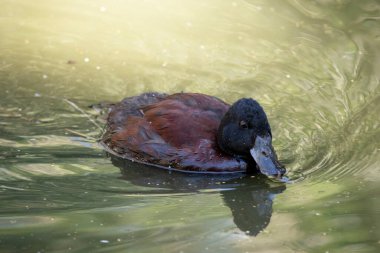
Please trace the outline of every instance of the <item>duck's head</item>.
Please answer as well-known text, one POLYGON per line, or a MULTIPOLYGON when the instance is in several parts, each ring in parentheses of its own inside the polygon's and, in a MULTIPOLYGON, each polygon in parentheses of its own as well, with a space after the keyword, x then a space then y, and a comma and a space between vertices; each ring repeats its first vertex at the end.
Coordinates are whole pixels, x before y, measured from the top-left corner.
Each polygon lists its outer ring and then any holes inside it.
POLYGON ((272 144, 272 135, 270 126, 266 115, 263 109, 258 102, 252 99, 243 98, 234 103, 229 109, 222 119, 218 131, 217 139, 219 147, 226 153, 245 159, 253 159, 254 160, 261 173, 270 176, 280 177, 287 171, 279 162, 272 144))

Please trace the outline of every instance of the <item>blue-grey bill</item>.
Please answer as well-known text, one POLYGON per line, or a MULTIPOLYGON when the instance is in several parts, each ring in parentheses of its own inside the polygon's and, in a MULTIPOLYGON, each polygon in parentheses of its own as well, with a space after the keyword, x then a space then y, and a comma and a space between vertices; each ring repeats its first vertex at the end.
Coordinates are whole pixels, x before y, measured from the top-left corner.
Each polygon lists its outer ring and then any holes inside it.
POLYGON ((286 171, 284 167, 278 162, 277 157, 272 145, 271 135, 266 135, 264 136, 257 136, 256 138, 254 147, 250 151, 250 153, 254 159, 261 173, 273 177, 280 178, 284 175, 286 171))

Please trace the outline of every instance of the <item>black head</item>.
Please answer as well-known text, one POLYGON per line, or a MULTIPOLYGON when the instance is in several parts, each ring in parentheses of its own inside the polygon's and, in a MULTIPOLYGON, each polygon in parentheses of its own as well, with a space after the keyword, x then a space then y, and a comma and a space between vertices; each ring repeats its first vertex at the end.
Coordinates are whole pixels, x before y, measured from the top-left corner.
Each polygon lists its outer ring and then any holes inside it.
POLYGON ((270 126, 266 115, 263 109, 258 102, 252 99, 243 98, 234 103, 227 112, 222 119, 218 130, 218 134, 217 138, 219 147, 225 152, 231 155, 237 156, 249 159, 253 158, 262 173, 268 175, 282 175, 285 173, 285 169, 279 163, 275 152, 272 146, 272 135, 270 126))

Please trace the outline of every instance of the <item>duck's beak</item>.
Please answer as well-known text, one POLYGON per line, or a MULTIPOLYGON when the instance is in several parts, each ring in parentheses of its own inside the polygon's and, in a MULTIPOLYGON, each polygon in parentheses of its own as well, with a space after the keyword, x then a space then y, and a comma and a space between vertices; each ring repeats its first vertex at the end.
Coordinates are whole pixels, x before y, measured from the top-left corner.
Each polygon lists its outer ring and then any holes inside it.
POLYGON ((264 136, 257 136, 256 138, 254 147, 250 151, 250 153, 254 159, 261 173, 269 176, 273 176, 277 178, 281 178, 285 174, 286 170, 279 162, 276 154, 272 145, 272 140, 270 135, 266 135, 264 136))

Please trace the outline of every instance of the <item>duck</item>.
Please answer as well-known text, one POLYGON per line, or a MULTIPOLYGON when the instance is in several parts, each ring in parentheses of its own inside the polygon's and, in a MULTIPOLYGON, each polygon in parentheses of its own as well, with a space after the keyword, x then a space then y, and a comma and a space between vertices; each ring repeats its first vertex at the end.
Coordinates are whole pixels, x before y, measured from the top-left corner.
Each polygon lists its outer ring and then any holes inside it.
POLYGON ((267 116, 262 106, 255 100, 251 98, 241 98, 231 105, 216 97, 199 93, 177 93, 169 95, 164 93, 148 92, 136 96, 128 97, 113 105, 108 114, 104 133, 101 138, 100 143, 108 154, 142 164, 179 172, 215 174, 242 173, 259 173, 272 177, 280 178, 286 173, 286 169, 279 161, 272 143, 272 132, 267 116))

